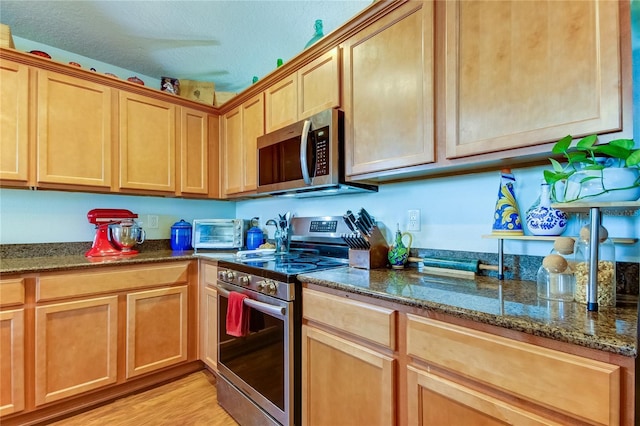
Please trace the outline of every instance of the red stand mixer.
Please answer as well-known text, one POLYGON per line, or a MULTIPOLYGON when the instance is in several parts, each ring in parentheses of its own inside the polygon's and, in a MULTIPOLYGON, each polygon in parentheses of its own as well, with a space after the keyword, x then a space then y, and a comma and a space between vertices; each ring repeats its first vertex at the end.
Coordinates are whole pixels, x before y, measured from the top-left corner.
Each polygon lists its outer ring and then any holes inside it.
POLYGON ((122 209, 93 209, 87 213, 88 221, 96 226, 96 233, 91 249, 85 253, 85 257, 98 257, 128 255, 136 254, 139 252, 131 248, 136 244, 143 243, 145 236, 145 232, 141 228, 134 220, 138 215, 128 210, 122 209))

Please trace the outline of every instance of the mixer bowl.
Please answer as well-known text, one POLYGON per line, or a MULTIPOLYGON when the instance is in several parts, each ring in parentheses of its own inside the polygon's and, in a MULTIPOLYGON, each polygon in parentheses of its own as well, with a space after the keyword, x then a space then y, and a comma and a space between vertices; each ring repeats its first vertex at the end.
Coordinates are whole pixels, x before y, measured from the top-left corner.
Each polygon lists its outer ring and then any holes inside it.
POLYGON ((111 242, 125 254, 132 252, 132 247, 143 242, 145 238, 145 232, 139 225, 134 222, 123 222, 109 225, 109 231, 111 242))

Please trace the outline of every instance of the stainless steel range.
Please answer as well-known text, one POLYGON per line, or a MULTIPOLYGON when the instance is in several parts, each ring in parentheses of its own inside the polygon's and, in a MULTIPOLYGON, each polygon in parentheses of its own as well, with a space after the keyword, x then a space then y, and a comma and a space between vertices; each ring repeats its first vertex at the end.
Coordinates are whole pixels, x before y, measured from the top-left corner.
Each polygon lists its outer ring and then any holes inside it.
POLYGON ((349 231, 342 217, 328 217, 305 217, 292 219, 291 251, 286 254, 273 254, 218 261, 218 369, 221 377, 217 382, 218 402, 242 425, 299 425, 301 417, 301 324, 302 320, 301 285, 295 276, 299 273, 348 266, 348 248, 340 236, 349 231), (227 314, 230 292, 236 292, 247 296, 244 300, 244 306, 250 308, 247 333, 242 338, 227 334, 227 314))

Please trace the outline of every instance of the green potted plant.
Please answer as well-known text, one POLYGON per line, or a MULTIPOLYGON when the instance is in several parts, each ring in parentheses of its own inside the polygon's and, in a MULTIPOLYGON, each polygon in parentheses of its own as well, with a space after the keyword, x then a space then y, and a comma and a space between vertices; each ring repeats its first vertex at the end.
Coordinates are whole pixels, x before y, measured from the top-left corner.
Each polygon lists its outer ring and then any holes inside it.
POLYGON ((572 202, 577 201, 596 202, 634 201, 640 198, 640 149, 634 149, 634 141, 630 139, 617 139, 597 145, 598 135, 589 135, 577 141, 574 146, 572 136, 568 135, 557 142, 552 149, 553 154, 562 154, 568 162, 564 165, 553 158, 549 158, 553 170, 544 170, 544 179, 550 185, 552 198, 558 202, 572 202))

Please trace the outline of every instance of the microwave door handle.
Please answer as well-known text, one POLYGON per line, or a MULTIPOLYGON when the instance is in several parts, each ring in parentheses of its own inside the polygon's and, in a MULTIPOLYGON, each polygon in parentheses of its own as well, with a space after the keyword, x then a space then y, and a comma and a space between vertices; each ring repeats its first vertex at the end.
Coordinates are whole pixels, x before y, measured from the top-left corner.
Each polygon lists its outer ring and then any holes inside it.
POLYGON ((311 120, 305 120, 301 137, 300 150, 300 160, 303 179, 306 185, 311 185, 311 180, 309 175, 309 171, 307 165, 307 151, 308 137, 311 125, 311 120))

